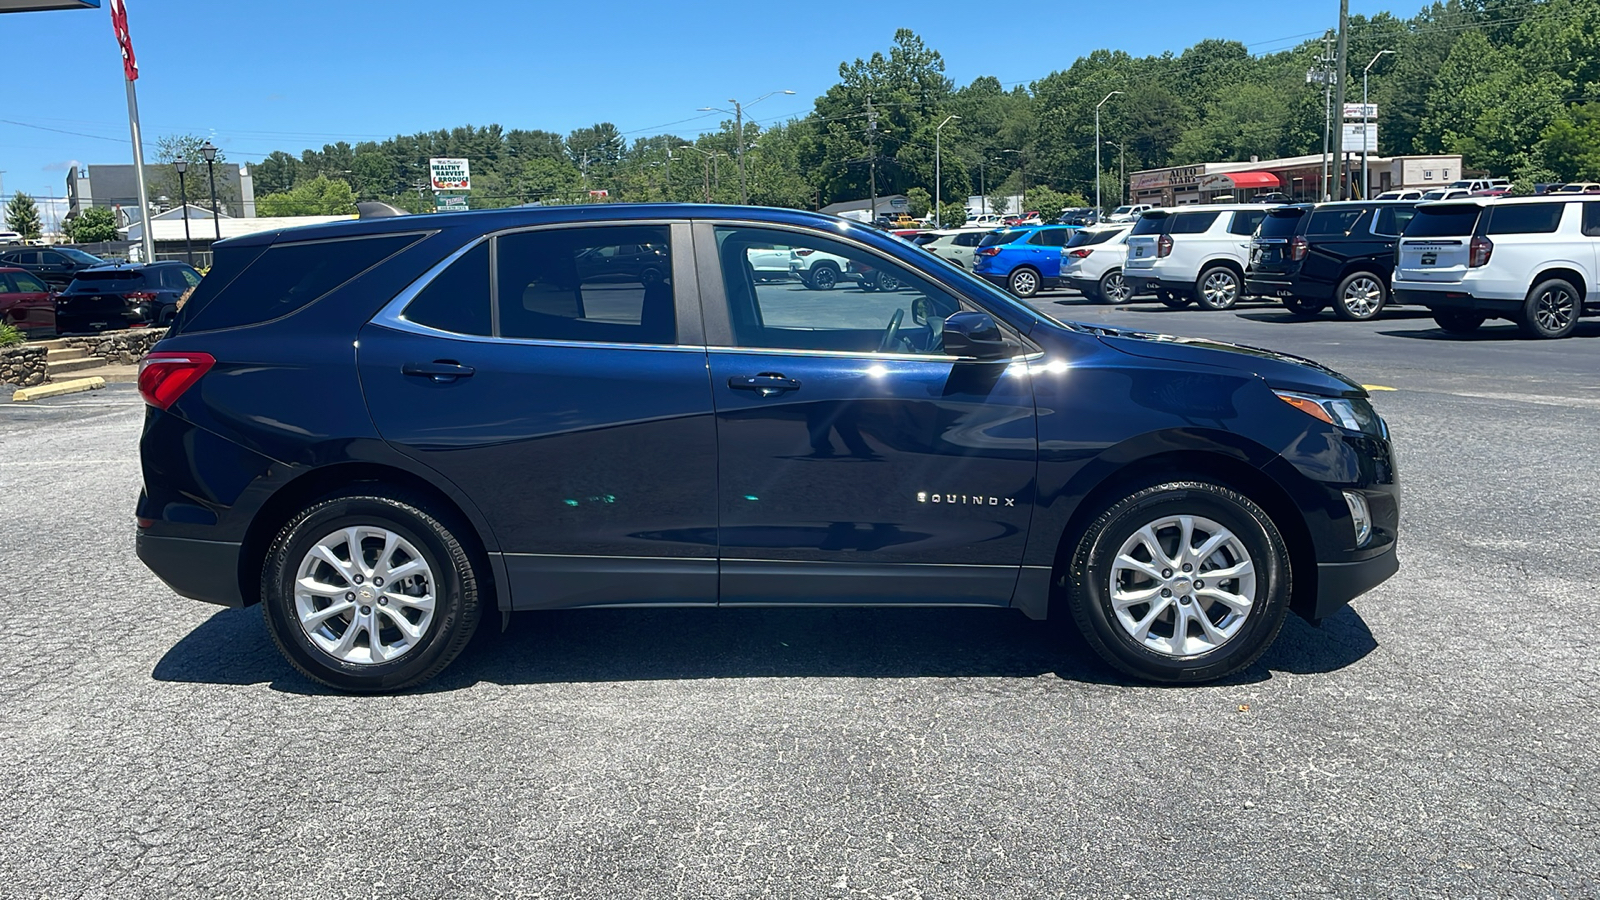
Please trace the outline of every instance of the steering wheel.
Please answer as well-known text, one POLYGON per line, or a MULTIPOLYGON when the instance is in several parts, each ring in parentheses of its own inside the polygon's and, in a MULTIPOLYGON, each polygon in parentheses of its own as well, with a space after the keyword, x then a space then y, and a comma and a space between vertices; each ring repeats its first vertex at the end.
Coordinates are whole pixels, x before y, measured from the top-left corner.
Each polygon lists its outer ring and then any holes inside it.
POLYGON ((886 328, 877 352, 890 352, 899 340, 899 330, 905 314, 904 309, 897 309, 886 328))

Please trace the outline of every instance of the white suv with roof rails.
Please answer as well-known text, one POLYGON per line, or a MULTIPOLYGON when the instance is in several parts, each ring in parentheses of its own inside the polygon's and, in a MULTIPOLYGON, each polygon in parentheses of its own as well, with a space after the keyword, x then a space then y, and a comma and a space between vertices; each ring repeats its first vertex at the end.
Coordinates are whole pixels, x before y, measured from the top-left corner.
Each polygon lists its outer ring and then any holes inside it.
POLYGON ((1063 248, 1061 278, 1064 284, 1080 291, 1089 300, 1111 304, 1127 302, 1133 295, 1123 276, 1123 267, 1127 253, 1126 238, 1132 227, 1131 223, 1083 228, 1075 233, 1063 248))
POLYGON ((1260 223, 1275 206, 1258 204, 1220 204, 1187 206, 1147 211, 1138 219, 1126 241, 1128 249, 1123 275, 1133 293, 1155 293, 1168 307, 1181 308, 1196 300, 1204 309, 1225 310, 1233 307, 1242 296, 1252 237, 1260 223))
POLYGON ((1600 314, 1600 198, 1588 201, 1579 196, 1543 196, 1520 198, 1472 198, 1420 205, 1399 243, 1392 292, 1397 302, 1428 306, 1440 328, 1459 335, 1475 331, 1487 318, 1514 320, 1528 337, 1562 338, 1572 334, 1582 314, 1600 314))

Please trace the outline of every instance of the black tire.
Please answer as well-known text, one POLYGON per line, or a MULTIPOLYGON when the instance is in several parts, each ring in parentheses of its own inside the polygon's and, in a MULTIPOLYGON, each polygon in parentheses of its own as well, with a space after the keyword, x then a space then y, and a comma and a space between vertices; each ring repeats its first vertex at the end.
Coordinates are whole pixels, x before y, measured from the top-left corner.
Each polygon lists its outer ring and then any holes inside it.
POLYGON ((421 684, 445 669, 470 641, 480 616, 478 566, 457 536, 470 526, 430 512, 425 501, 402 490, 368 486, 364 490, 323 498, 289 520, 271 543, 262 571, 262 606, 268 629, 281 653, 301 673, 318 682, 345 691, 371 693, 398 691, 421 684), (356 526, 382 528, 397 535, 415 547, 434 577, 427 588, 434 598, 433 617, 411 647, 389 661, 353 663, 338 659, 315 644, 301 625, 296 610, 295 586, 302 561, 318 542, 344 528, 356 526))
POLYGON ((1094 299, 1098 302, 1109 304, 1119 304, 1131 301, 1133 294, 1126 284, 1120 268, 1106 272, 1100 279, 1094 299))
POLYGON ((1440 329, 1448 333, 1462 335, 1472 334, 1478 330, 1488 318, 1483 315, 1469 312, 1453 310, 1438 310, 1433 312, 1433 318, 1440 329))
POLYGON ((1242 296, 1243 286, 1241 277, 1228 266, 1211 266, 1201 272, 1196 283, 1195 298, 1201 308, 1213 311, 1223 311, 1233 308, 1242 296))
POLYGON ((1307 300, 1297 297, 1287 297, 1282 299, 1285 309, 1296 318, 1309 319, 1317 317, 1326 306, 1323 302, 1307 300))
POLYGON ((1023 298, 1029 298, 1034 296, 1038 293, 1041 286, 1041 278, 1039 272, 1027 266, 1019 266, 1008 276, 1007 283, 1008 289, 1016 296, 1023 298))
POLYGON ((1360 271, 1352 273, 1341 281, 1335 292, 1333 304, 1335 314, 1341 319, 1348 321, 1366 321, 1375 318, 1388 303, 1388 289, 1379 276, 1369 272, 1360 271))
POLYGON ((825 262, 817 262, 810 270, 804 281, 806 287, 815 290, 825 291, 832 290, 837 286, 840 273, 835 265, 825 262))
POLYGON ((1192 302, 1192 298, 1186 295, 1179 294, 1173 291, 1164 290, 1160 292, 1159 297, 1161 303, 1171 309, 1184 309, 1192 302))
MULTIPOLYGON (((1112 666, 1139 679, 1168 683, 1196 683, 1227 677, 1256 661, 1278 635, 1288 610, 1291 585, 1290 559, 1283 538, 1269 516, 1250 499, 1223 486, 1201 481, 1178 481, 1146 487, 1120 499, 1094 520, 1072 551, 1071 566, 1064 580, 1064 601, 1089 644, 1112 666), (1119 620, 1112 601, 1114 564, 1126 543, 1145 527, 1172 516, 1204 517, 1231 531, 1254 567, 1255 600, 1229 637, 1214 646, 1193 645, 1199 652, 1174 655, 1147 646, 1150 639, 1173 645, 1180 599, 1176 596, 1126 607, 1129 616, 1150 617, 1146 642, 1138 641, 1119 620)), ((1213 627, 1228 627, 1225 604, 1213 599, 1208 609, 1193 599, 1181 607, 1207 616, 1213 627)), ((1195 579, 1209 571, 1204 569, 1184 575, 1177 570, 1171 570, 1189 592, 1206 589, 1195 579)), ((1206 635, 1196 619, 1185 620, 1185 637, 1177 642, 1176 650, 1187 650, 1197 630, 1206 635)), ((1243 583, 1225 578, 1221 583, 1243 591, 1243 583)), ((1227 550, 1219 550, 1199 564, 1205 566, 1227 550)), ((1174 553, 1181 542, 1175 538, 1170 542, 1174 553)))
POLYGON ((1524 336, 1539 339, 1567 338, 1575 329, 1582 312, 1583 297, 1571 283, 1562 278, 1551 278, 1536 284, 1530 291, 1518 316, 1517 323, 1524 336))

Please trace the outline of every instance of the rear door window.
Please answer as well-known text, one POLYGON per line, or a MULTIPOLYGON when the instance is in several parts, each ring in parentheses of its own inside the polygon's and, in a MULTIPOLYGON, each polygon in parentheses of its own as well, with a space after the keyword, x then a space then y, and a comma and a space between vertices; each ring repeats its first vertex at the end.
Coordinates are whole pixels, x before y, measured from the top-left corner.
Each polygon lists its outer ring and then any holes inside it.
POLYGON ((1442 206, 1418 207, 1417 213, 1407 225, 1403 235, 1408 238, 1470 237, 1475 229, 1481 208, 1471 204, 1455 204, 1442 206))
POLYGON ((1173 235, 1183 235, 1202 234, 1209 230, 1220 214, 1217 210, 1208 212, 1181 212, 1170 217, 1171 225, 1166 231, 1173 235))
POLYGON ((1587 236, 1600 237, 1600 202, 1584 202, 1583 232, 1587 236))
POLYGON ((1365 209, 1358 207, 1334 207, 1314 210, 1311 215, 1306 231, 1307 235, 1346 235, 1350 233, 1365 213, 1365 209))
POLYGON ((500 235, 496 240, 498 336, 512 338, 642 344, 673 344, 677 337, 668 225, 551 229, 500 235))
POLYGON ((49 289, 44 283, 31 274, 20 272, 9 273, 9 278, 19 292, 30 293, 47 293, 49 289))
POLYGON ((954 242, 957 246, 968 247, 976 247, 980 245, 984 236, 982 233, 965 233, 957 236, 954 242))
POLYGON ((1567 204, 1558 202, 1543 202, 1496 206, 1491 208, 1486 231, 1490 235, 1554 233, 1558 228, 1567 204))

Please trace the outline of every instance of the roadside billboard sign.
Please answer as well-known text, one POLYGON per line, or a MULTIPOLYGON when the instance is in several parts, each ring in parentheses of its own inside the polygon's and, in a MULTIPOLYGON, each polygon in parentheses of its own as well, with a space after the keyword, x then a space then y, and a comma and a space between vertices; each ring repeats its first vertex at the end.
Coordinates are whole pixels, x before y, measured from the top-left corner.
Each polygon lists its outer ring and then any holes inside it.
POLYGON ((1343 146, 1346 151, 1374 155, 1378 153, 1378 125, 1375 121, 1370 123, 1352 122, 1346 122, 1343 126, 1343 146))
POLYGON ((1352 120, 1373 119, 1378 119, 1378 104, 1346 103, 1343 108, 1343 118, 1348 121, 1352 120))
POLYGON ((435 193, 436 212, 446 212, 467 211, 469 207, 467 195, 458 194, 449 194, 435 193))
POLYGON ((430 158, 429 163, 433 191, 471 190, 469 160, 465 158, 430 158))

